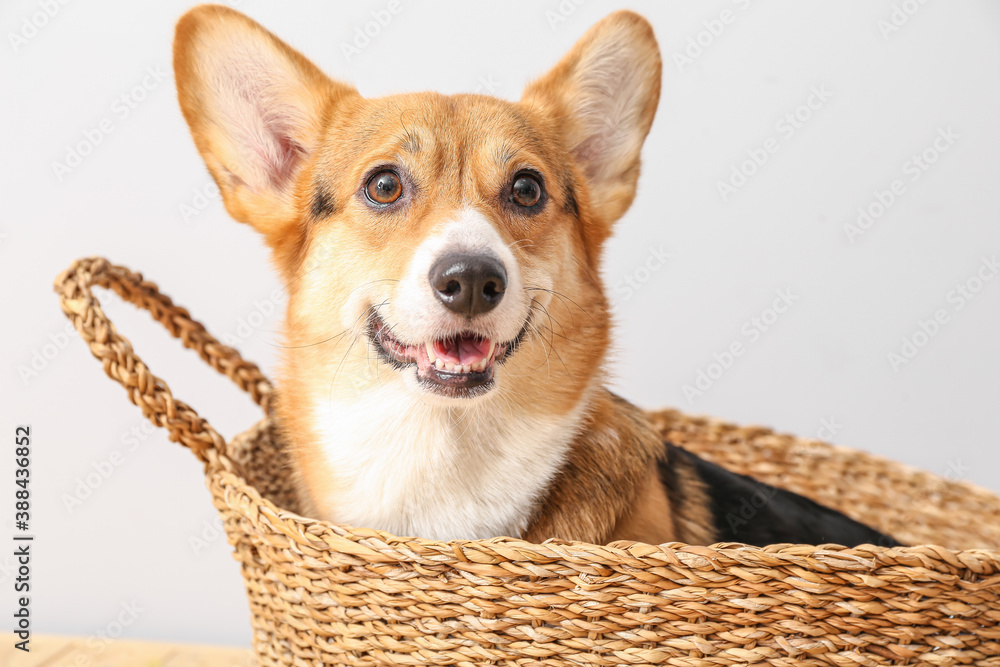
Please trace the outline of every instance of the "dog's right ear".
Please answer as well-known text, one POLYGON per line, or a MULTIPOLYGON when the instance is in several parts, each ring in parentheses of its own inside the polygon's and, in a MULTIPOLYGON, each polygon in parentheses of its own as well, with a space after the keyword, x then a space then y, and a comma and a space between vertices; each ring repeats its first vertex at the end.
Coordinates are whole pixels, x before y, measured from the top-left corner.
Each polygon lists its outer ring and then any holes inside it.
POLYGON ((224 6, 202 5, 187 12, 177 24, 174 43, 174 70, 180 105, 198 148, 221 191, 227 210, 235 219, 249 223, 269 236, 278 234, 302 215, 294 195, 297 178, 320 142, 327 109, 345 96, 358 95, 354 88, 332 81, 308 60, 248 17, 224 6))
POLYGON ((600 222, 593 227, 599 242, 610 234, 612 224, 625 213, 634 198, 638 179, 641 148, 653 121, 660 94, 662 67, 660 52, 652 27, 647 20, 631 11, 622 10, 613 13, 592 27, 574 46, 554 68, 526 88, 521 100, 532 108, 544 110, 555 120, 572 156, 581 167, 590 192, 590 204, 600 222))

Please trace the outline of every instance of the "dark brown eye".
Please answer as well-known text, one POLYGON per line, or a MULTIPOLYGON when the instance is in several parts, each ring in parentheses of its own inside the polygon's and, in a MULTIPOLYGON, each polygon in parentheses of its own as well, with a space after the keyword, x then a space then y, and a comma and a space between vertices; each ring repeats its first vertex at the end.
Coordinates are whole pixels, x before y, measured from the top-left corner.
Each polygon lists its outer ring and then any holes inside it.
POLYGON ((381 171, 374 175, 368 182, 366 188, 366 193, 369 200, 378 205, 388 205, 398 200, 402 193, 402 184, 397 174, 391 171, 381 171))
POLYGON ((542 193, 542 187, 537 178, 529 174, 521 174, 516 177, 512 186, 512 191, 511 196, 513 201, 520 206, 525 207, 531 207, 536 205, 540 201, 542 193))

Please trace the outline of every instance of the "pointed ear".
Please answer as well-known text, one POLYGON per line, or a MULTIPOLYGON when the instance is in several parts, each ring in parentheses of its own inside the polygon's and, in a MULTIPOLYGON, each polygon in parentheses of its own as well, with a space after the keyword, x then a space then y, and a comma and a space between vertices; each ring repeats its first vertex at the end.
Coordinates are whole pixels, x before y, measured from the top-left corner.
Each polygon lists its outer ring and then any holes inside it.
POLYGON ((610 231, 610 225, 626 211, 634 198, 639 169, 640 150, 653 121, 659 98, 662 66, 659 49, 651 26, 644 18, 630 11, 619 11, 610 15, 591 28, 553 69, 525 89, 522 101, 549 114, 561 129, 568 148, 583 172, 589 187, 591 208, 610 231))
POLYGON ((191 10, 178 22, 174 43, 174 70, 180 105, 199 150, 220 189, 230 215, 271 235, 296 218, 295 182, 319 144, 327 110, 341 98, 357 94, 353 88, 333 82, 302 56, 248 17, 224 6, 204 5, 191 10))

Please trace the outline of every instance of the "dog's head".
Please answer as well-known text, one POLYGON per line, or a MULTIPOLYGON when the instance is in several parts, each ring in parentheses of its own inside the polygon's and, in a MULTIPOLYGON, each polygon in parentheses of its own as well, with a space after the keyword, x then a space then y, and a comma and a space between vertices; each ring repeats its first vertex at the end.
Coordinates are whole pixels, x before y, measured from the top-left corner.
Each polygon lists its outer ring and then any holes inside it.
POLYGON ((608 312, 598 270, 602 245, 635 196, 641 146, 650 128, 659 97, 661 61, 651 26, 634 12, 616 12, 593 27, 551 71, 527 87, 519 103, 478 95, 407 94, 367 100, 350 86, 330 79, 298 53, 244 15, 221 6, 200 6, 184 16, 177 27, 174 62, 180 102, 198 147, 221 191, 229 213, 264 234, 289 290, 283 401, 337 400, 386 385, 430 403, 483 400, 498 394, 533 409, 567 411, 599 374, 608 342, 608 312))

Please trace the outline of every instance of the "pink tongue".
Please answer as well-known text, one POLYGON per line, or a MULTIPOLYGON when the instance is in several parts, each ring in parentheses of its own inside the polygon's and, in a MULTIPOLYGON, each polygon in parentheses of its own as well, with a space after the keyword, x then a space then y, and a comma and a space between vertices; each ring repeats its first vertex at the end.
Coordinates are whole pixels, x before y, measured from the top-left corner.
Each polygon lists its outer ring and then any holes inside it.
POLYGON ((433 344, 435 355, 447 364, 462 365, 470 365, 482 361, 489 351, 490 343, 489 339, 479 339, 471 337, 461 336, 456 338, 436 341, 433 344))

